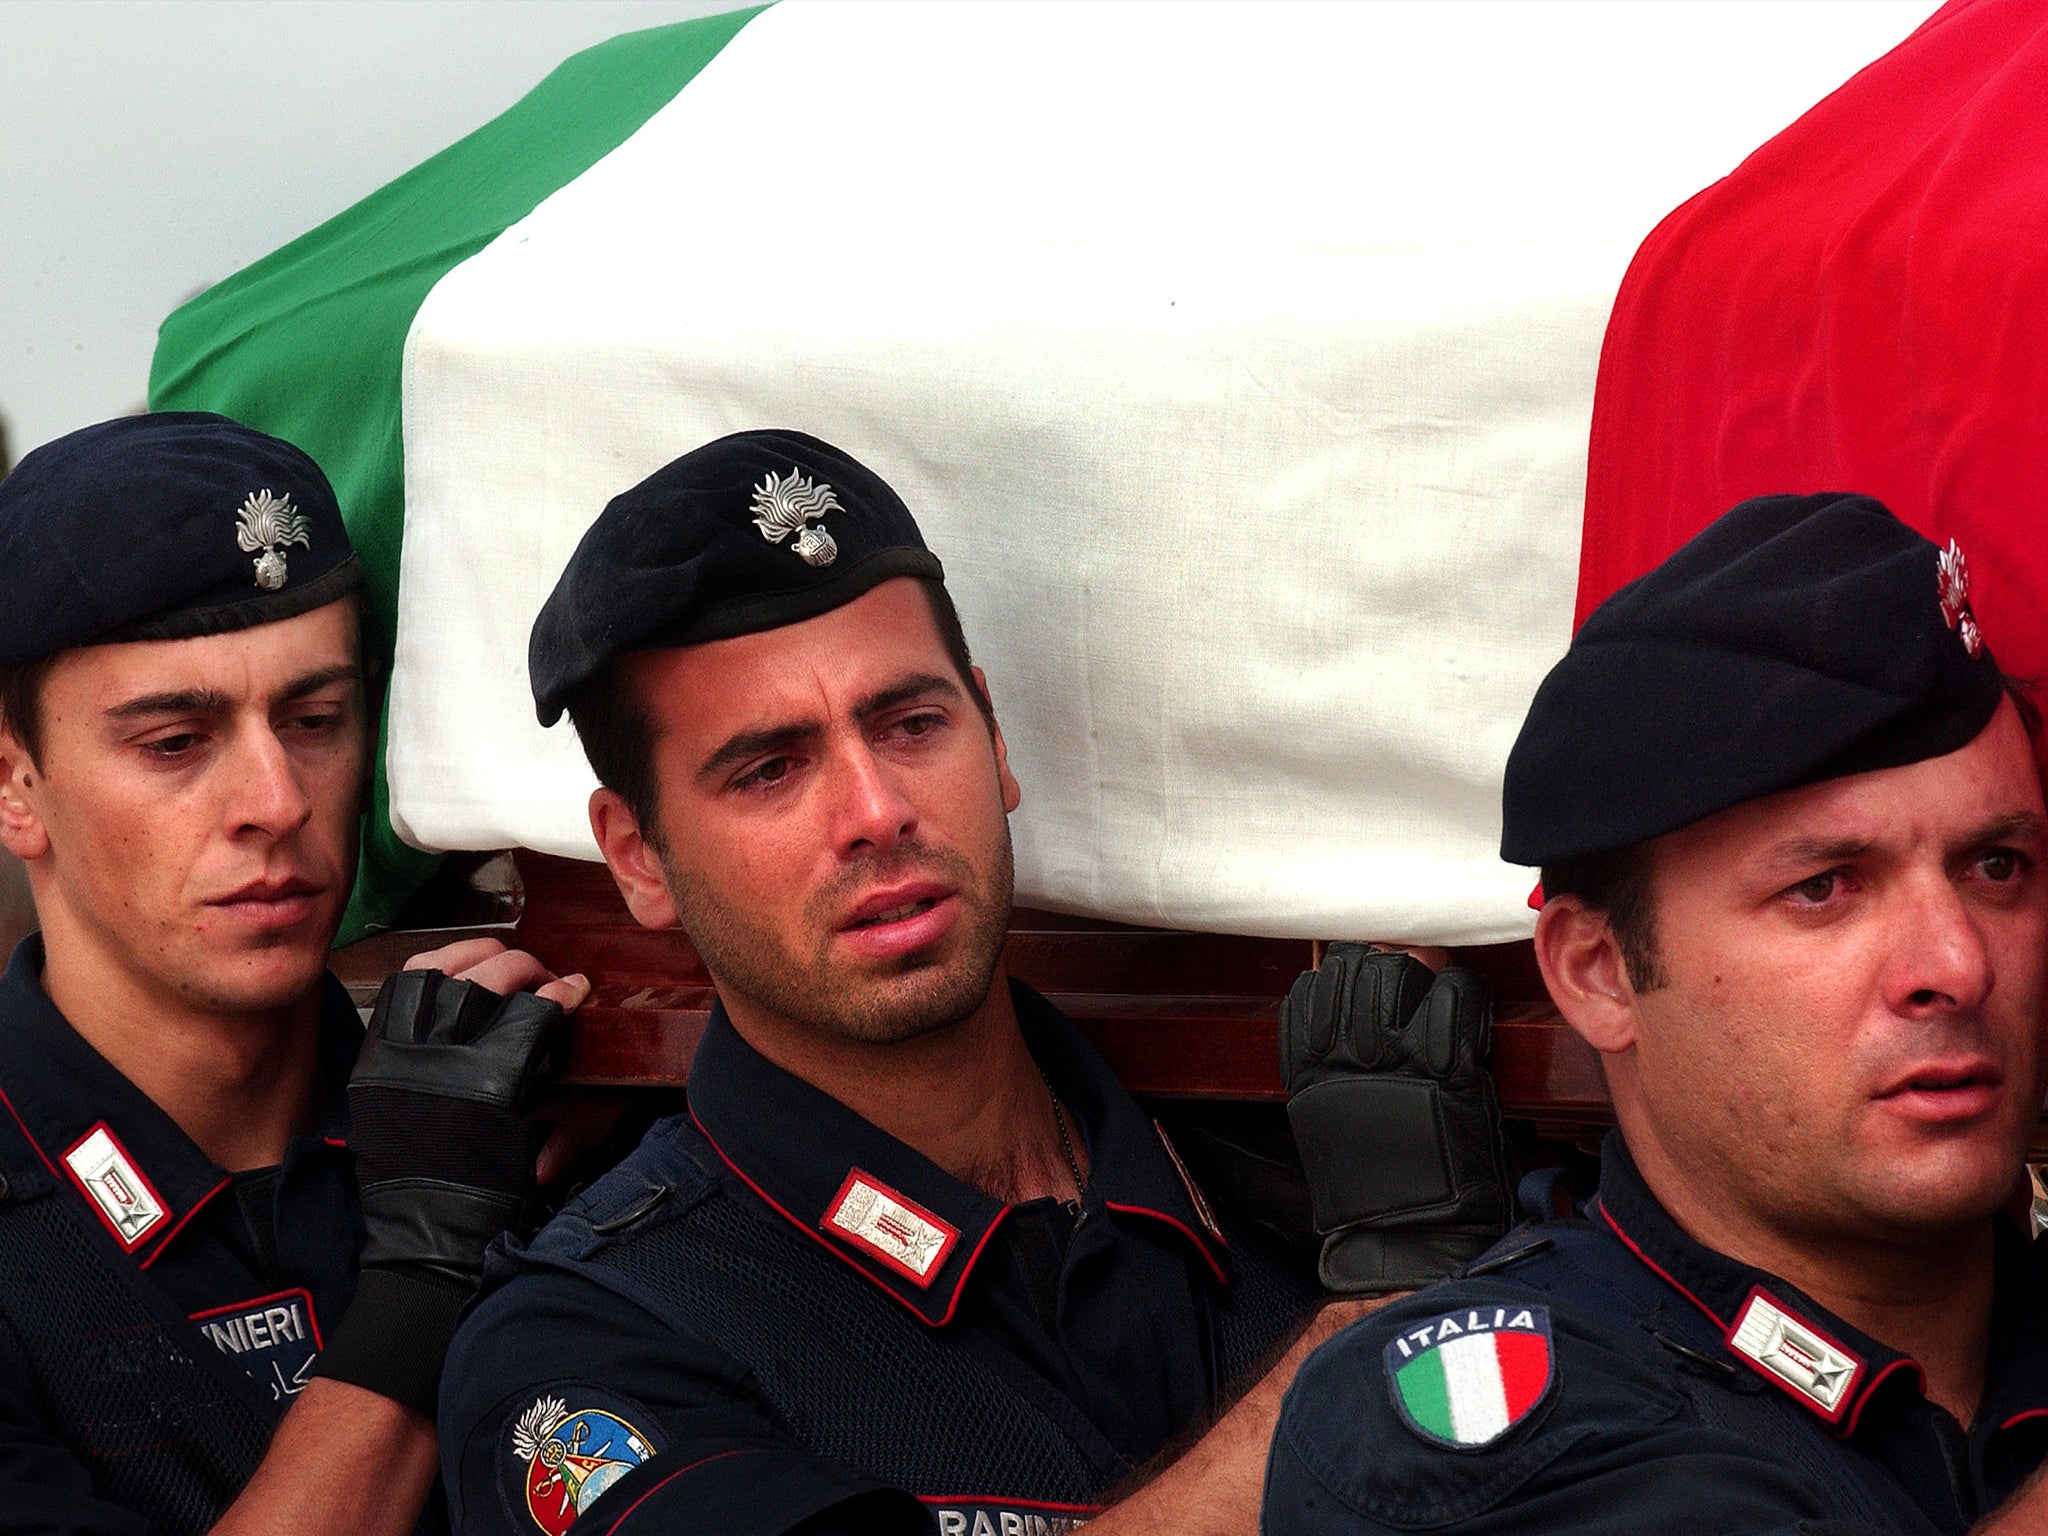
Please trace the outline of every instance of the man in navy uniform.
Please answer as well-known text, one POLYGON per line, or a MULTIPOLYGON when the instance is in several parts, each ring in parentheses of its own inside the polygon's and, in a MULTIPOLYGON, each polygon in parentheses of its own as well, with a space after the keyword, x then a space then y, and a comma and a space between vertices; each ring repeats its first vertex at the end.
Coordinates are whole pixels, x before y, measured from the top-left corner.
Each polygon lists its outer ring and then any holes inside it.
POLYGON ((1598 1195, 1579 1217, 1518 1230, 1463 1275, 1376 1313, 1313 1357, 1289 1394, 1275 1439, 1262 1516, 1266 1536, 1357 1536, 1378 1532, 1917 1533, 2048 1529, 2048 1484, 2031 1476, 2048 1446, 2048 1294, 2041 1251, 2020 1222, 2023 1157, 2041 1111, 2043 970, 2048 961, 2048 830, 2029 735, 2039 722, 1995 665, 1969 601, 1968 568, 1866 497, 1830 494, 1746 501, 1594 612, 1537 694, 1506 771, 1504 856, 1542 869, 1536 950, 1552 999, 1602 1056, 1619 1126, 1603 1149, 1598 1195))
POLYGON ((437 1469, 431 1415, 441 1356, 481 1267, 483 1245, 518 1211, 533 1170, 521 1090, 583 982, 557 982, 526 955, 465 952, 468 980, 410 973, 382 999, 370 1047, 354 1007, 324 966, 352 883, 370 729, 359 637, 361 572, 325 476, 296 448, 215 415, 129 417, 74 433, 29 454, 0 487, 0 843, 24 861, 41 923, 0 978, 0 1531, 58 1533, 408 1531, 428 1507, 437 1469), (496 995, 539 985, 551 1001, 496 995))
MULTIPOLYGON (((1247 1530, 1279 1395, 1302 1352, 1360 1304, 1324 1312, 1312 1274, 1250 1228, 1219 1221, 1169 1143, 1063 1015, 1002 969, 1013 872, 1006 816, 1020 801, 982 674, 973 666, 938 564, 896 493, 845 453, 804 434, 760 430, 706 444, 612 501, 584 538, 535 624, 529 659, 542 724, 568 710, 602 786, 590 801, 594 835, 633 914, 646 927, 686 929, 717 986, 718 1002, 691 1069, 688 1115, 657 1125, 635 1153, 513 1258, 458 1335, 442 1390, 444 1465, 456 1527, 467 1533, 700 1530, 730 1536, 869 1531, 1038 1536, 1087 1520, 1103 1529, 1247 1530)), ((1356 1260, 1375 1276, 1406 1273, 1401 1238, 1379 1237, 1356 1260)))

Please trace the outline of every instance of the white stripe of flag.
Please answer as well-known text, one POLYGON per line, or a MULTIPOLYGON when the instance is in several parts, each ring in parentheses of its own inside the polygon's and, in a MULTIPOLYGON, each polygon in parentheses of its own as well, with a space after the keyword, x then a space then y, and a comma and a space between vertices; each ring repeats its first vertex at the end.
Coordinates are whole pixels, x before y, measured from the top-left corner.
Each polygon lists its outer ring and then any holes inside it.
POLYGON ((1510 1423, 1503 1379, 1493 1334, 1483 1333, 1450 1340, 1437 1350, 1443 1367, 1455 1439, 1461 1443, 1484 1443, 1503 1433, 1510 1423))

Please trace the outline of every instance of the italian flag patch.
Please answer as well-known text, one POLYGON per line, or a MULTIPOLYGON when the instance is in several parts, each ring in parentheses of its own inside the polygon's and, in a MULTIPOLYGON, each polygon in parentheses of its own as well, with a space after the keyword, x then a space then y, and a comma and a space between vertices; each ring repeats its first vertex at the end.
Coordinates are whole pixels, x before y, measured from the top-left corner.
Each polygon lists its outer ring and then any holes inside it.
POLYGON ((1545 1306, 1468 1308, 1442 1315, 1395 1338, 1384 1349, 1390 1393, 1402 1420, 1423 1439, 1454 1449, 1477 1449, 1491 1444, 1524 1419, 1545 1400, 1556 1378, 1549 1314, 1545 1306))

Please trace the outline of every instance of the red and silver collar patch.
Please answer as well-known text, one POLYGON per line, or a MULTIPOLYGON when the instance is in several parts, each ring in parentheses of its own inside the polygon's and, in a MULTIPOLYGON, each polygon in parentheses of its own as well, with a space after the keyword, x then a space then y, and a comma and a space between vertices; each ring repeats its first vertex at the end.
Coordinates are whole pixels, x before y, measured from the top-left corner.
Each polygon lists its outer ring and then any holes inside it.
POLYGON ((1864 1372, 1864 1361, 1789 1311, 1759 1287, 1752 1290, 1727 1337, 1728 1346, 1762 1374, 1830 1421, 1839 1420, 1864 1372))
POLYGON ((857 1168, 850 1172, 820 1224, 822 1228, 848 1241, 920 1287, 929 1288, 958 1239, 959 1229, 857 1168))
POLYGON ((103 1121, 65 1153, 63 1159, 80 1189, 95 1206, 114 1238, 131 1253, 168 1217, 169 1212, 155 1189, 143 1175, 103 1121))

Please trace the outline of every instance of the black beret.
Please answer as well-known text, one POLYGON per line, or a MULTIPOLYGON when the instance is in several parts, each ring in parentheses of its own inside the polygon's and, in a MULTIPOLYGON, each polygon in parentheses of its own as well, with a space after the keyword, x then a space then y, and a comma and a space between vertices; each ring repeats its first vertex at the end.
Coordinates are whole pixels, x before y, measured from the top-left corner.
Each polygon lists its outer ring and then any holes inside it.
POLYGON ((1984 730, 2003 698, 2003 680, 1969 608, 1967 569, 1954 543, 1944 552, 1869 496, 1827 493, 1755 498, 1730 510, 1649 573, 1615 592, 1592 613, 1538 690, 1505 769, 1502 856, 1512 864, 1541 865, 1617 850, 1671 832, 1742 801, 1839 776, 1908 764, 1959 750, 1984 730))
POLYGON ((0 562, 10 599, 0 610, 0 663, 18 663, 99 642, 188 638, 282 620, 338 599, 359 585, 363 576, 326 476, 299 448, 220 416, 202 413, 159 413, 121 418, 72 432, 30 452, 0 484, 0 562))
POLYGON ((880 477, 837 448, 799 431, 759 430, 729 435, 691 451, 612 500, 584 535, 535 621, 529 644, 530 678, 540 723, 553 725, 570 695, 614 659, 633 650, 687 645, 771 629, 812 618, 852 601, 883 581, 897 576, 944 577, 905 504, 880 477))

